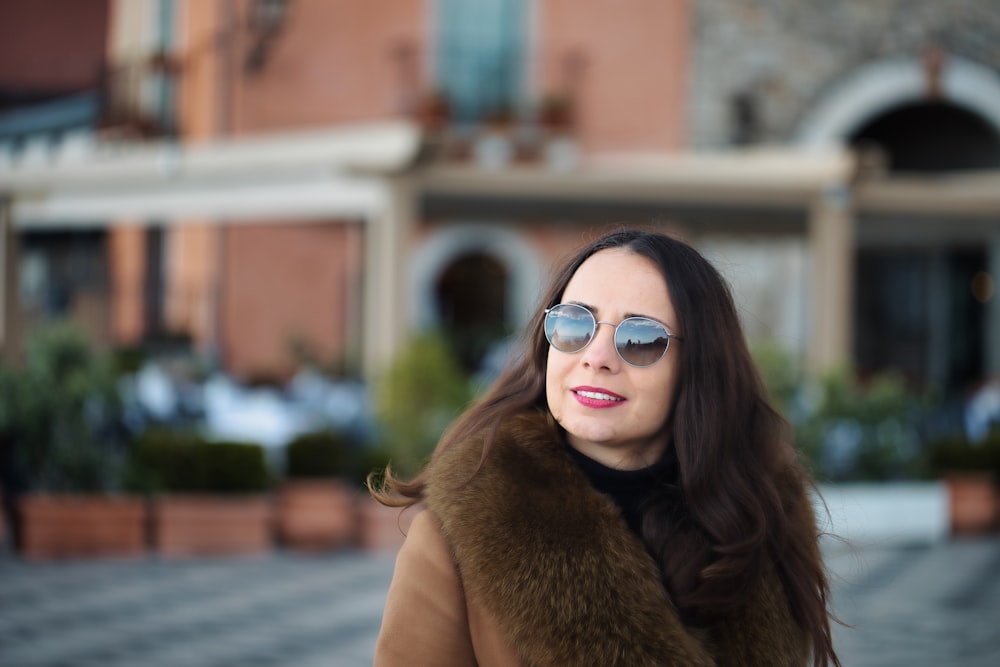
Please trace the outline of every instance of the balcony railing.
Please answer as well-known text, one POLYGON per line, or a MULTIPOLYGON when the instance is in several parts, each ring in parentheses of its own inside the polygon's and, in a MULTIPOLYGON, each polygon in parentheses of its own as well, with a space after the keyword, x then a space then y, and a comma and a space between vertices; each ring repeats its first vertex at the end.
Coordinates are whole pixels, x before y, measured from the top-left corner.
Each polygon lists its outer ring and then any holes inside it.
POLYGON ((103 73, 101 91, 101 112, 97 128, 105 137, 135 139, 174 138, 179 134, 176 104, 176 92, 179 69, 169 56, 162 54, 153 54, 148 57, 109 65, 103 73))

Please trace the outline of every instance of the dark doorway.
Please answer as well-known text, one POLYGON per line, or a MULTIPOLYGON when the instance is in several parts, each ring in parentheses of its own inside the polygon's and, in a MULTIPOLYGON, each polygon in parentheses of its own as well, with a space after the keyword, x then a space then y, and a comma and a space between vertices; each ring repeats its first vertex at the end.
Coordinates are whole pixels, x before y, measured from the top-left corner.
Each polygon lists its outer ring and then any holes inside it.
POLYGON ((1000 138, 994 128, 978 115, 970 111, 942 102, 926 102, 902 106, 879 116, 854 132, 848 140, 852 146, 875 146, 887 157, 889 172, 934 172, 981 169, 1000 167, 1000 138))
POLYGON ((913 382, 924 385, 932 384, 947 390, 962 390, 981 381, 985 350, 985 303, 976 290, 977 275, 986 270, 987 252, 976 247, 931 250, 862 250, 858 252, 855 295, 855 356, 860 372, 871 373, 892 369, 901 371, 913 382))
POLYGON ((490 348, 507 336, 506 316, 507 302, 507 268, 494 257, 482 252, 473 252, 459 256, 447 265, 437 281, 435 288, 441 326, 451 342, 460 363, 469 373, 477 371, 490 348))
MULTIPOLYGON (((986 271, 988 256, 986 243, 932 248, 925 246, 918 249, 872 248, 859 250, 856 260, 855 320, 854 343, 856 363, 861 371, 900 370, 914 381, 957 393, 981 381, 985 370, 986 344, 986 306, 974 288, 976 276, 986 271)), ((862 125, 848 138, 852 147, 878 148, 885 157, 890 174, 944 174, 950 172, 1000 168, 1000 132, 976 112, 941 101, 928 100, 896 107, 862 125)), ((948 226, 949 219, 914 221, 914 227, 930 225, 948 226)))

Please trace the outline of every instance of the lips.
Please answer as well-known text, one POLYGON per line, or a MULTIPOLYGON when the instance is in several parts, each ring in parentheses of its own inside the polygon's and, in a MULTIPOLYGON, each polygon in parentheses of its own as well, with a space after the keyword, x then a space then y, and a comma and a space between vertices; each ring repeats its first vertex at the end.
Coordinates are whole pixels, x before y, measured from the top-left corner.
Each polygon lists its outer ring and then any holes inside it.
POLYGON ((571 391, 578 402, 585 406, 598 408, 611 407, 622 404, 626 399, 618 394, 602 388, 584 386, 580 386, 572 389, 571 391))

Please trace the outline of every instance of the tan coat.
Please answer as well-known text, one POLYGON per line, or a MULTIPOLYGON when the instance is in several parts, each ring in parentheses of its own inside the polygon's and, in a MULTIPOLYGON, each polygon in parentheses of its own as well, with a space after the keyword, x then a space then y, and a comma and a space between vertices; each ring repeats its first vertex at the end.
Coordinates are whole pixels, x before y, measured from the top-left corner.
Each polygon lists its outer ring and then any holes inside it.
POLYGON ((610 499, 596 492, 572 462, 545 415, 530 414, 505 424, 480 470, 481 441, 465 442, 445 453, 433 466, 425 500, 428 508, 416 517, 397 561, 376 649, 375 667, 668 666, 802 667, 807 661, 805 637, 790 615, 784 591, 774 575, 761 582, 747 607, 710 632, 685 627, 661 583, 657 566, 610 499))

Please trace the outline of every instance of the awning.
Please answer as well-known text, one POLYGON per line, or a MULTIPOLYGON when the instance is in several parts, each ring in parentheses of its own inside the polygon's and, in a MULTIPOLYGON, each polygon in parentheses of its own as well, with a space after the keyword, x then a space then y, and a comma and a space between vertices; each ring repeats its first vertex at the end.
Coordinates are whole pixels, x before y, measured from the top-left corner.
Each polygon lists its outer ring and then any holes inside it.
POLYGON ((17 161, 0 162, 0 194, 11 199, 13 224, 18 228, 106 225, 153 220, 162 225, 192 217, 205 221, 366 217, 380 210, 384 202, 383 176, 405 169, 415 160, 420 144, 420 129, 407 122, 390 122, 330 130, 267 135, 194 144, 165 143, 140 145, 105 143, 86 146, 70 144, 49 156, 33 155, 17 161))

